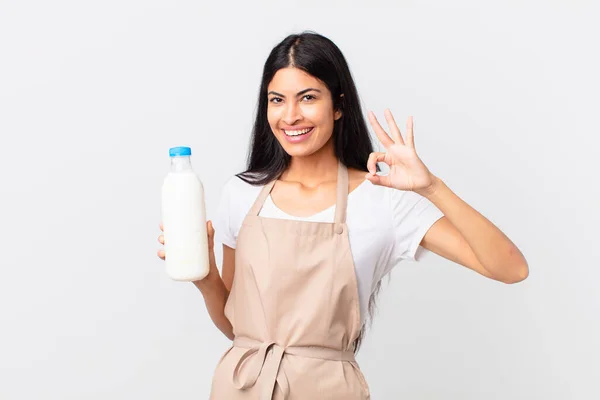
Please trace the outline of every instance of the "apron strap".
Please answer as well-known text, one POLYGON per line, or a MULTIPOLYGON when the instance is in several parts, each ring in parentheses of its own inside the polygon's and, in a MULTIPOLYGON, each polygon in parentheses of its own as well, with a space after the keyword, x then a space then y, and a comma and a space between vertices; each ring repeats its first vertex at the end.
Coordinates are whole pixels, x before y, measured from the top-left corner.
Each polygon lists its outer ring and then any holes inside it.
POLYGON ((337 234, 341 234, 343 231, 343 227, 346 221, 346 213, 348 193, 348 173, 347 169, 343 163, 339 160, 338 167, 337 187, 336 200, 334 224, 334 229, 337 234))
POLYGON ((248 213, 248 215, 254 216, 258 216, 259 213, 266 199, 269 195, 276 181, 277 180, 273 180, 265 185, 262 189, 259 195, 256 199, 252 207, 248 213))

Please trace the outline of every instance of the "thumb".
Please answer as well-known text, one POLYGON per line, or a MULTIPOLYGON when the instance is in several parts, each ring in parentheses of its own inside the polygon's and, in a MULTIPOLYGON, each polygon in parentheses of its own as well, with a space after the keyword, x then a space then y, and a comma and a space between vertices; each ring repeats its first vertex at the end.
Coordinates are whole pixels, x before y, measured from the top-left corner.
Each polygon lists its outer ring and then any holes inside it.
POLYGON ((214 245, 214 239, 215 231, 211 220, 207 221, 207 229, 208 241, 210 249, 212 249, 214 245))

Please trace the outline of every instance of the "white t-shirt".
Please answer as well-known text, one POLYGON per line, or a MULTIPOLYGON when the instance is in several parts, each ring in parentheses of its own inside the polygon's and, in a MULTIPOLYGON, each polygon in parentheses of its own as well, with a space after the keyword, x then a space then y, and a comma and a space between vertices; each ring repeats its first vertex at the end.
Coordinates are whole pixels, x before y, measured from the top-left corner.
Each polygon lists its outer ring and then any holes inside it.
MULTIPOLYGON (((346 224, 347 223, 350 246, 354 261, 358 285, 361 319, 365 323, 369 299, 379 281, 403 260, 417 260, 416 253, 422 239, 433 223, 443 216, 442 212, 426 198, 412 191, 403 191, 375 185, 366 179, 348 195, 346 224)), ((225 184, 214 224, 216 241, 235 249, 237 238, 243 221, 263 187, 249 184, 234 176, 225 184)), ((278 208, 269 195, 259 214, 262 217, 300 220, 319 222, 334 222, 335 205, 312 216, 300 218, 287 214, 278 208)))

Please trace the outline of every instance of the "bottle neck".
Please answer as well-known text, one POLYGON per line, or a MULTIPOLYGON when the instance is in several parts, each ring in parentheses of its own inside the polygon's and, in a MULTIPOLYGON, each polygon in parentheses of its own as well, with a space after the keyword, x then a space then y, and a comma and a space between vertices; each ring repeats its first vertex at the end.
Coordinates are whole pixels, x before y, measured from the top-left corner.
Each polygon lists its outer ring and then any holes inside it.
POLYGON ((176 157, 171 157, 170 173, 171 172, 180 172, 193 171, 191 164, 191 161, 189 156, 174 156, 176 157))

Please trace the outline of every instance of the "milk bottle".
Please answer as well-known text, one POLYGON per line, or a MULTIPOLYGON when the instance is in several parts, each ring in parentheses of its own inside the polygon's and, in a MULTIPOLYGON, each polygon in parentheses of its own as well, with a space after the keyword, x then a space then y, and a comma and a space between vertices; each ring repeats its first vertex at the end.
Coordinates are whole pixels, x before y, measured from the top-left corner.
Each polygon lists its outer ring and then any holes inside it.
POLYGON ((209 271, 208 245, 203 185, 192 169, 190 157, 192 150, 188 147, 174 147, 169 150, 171 161, 170 171, 165 178, 162 187, 162 201, 161 208, 163 228, 166 271, 169 277, 177 281, 195 281, 205 278, 209 271))

